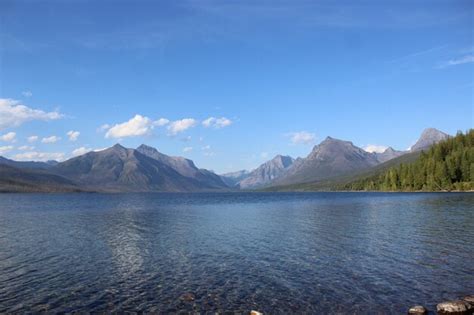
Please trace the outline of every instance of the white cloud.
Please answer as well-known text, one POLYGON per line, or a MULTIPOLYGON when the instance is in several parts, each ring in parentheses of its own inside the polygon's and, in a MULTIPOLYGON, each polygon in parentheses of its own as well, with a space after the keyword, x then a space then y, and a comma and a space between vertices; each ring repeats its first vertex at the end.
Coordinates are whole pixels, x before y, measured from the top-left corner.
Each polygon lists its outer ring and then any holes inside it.
POLYGON ((18 149, 22 151, 31 151, 35 149, 35 147, 33 146, 29 146, 23 145, 25 146, 20 146, 18 149))
POLYGON ((180 140, 184 142, 188 142, 192 140, 192 137, 191 136, 187 136, 180 139, 180 140))
POLYGON ((474 55, 466 55, 466 56, 456 59, 452 59, 448 61, 441 64, 438 68, 445 68, 450 66, 461 65, 459 64, 473 63, 474 61, 474 55))
POLYGON ((212 127, 216 129, 218 129, 226 127, 232 124, 232 121, 229 119, 225 117, 217 118, 213 117, 209 117, 202 122, 202 125, 207 128, 212 127))
POLYGON ((268 152, 262 152, 260 155, 261 158, 264 159, 268 158, 269 154, 268 152))
POLYGON ((366 152, 373 153, 373 152, 378 153, 382 153, 389 147, 381 145, 376 145, 370 144, 363 147, 363 148, 366 152))
POLYGON ((177 120, 170 123, 169 124, 167 128, 168 128, 169 132, 171 135, 175 135, 181 132, 183 132, 190 128, 194 127, 197 123, 198 122, 194 119, 190 118, 184 118, 186 119, 177 120))
POLYGON ((38 136, 34 135, 27 138, 27 140, 28 142, 33 143, 31 142, 36 142, 39 138, 38 136))
POLYGON ((14 149, 14 147, 12 146, 0 146, 0 155, 2 155, 14 149))
POLYGON ((67 131, 67 135, 70 141, 76 141, 80 134, 80 132, 78 131, 72 131, 72 130, 68 132, 67 131))
POLYGON ((32 152, 27 152, 14 155, 13 159, 21 161, 42 161, 55 160, 60 161, 64 160, 65 154, 63 153, 43 152, 40 152, 30 151, 32 152))
POLYGON ((202 147, 203 152, 204 151, 207 151, 211 149, 211 146, 210 145, 206 145, 202 147))
POLYGON ((132 118, 126 122, 112 126, 107 132, 105 136, 107 138, 120 138, 138 136, 149 134, 153 127, 153 123, 148 117, 142 116, 137 114, 132 118))
POLYGON ((191 147, 185 147, 184 149, 183 147, 183 152, 186 152, 184 153, 189 152, 190 152, 194 149, 191 147))
POLYGON ((297 132, 289 133, 288 136, 289 136, 292 143, 293 144, 308 144, 313 143, 316 137, 314 133, 310 133, 305 131, 300 131, 302 132, 297 132))
POLYGON ((109 129, 110 129, 111 126, 108 124, 104 124, 98 128, 97 131, 99 132, 103 132, 109 129))
POLYGON ((40 120, 47 121, 60 119, 64 116, 57 111, 51 112, 45 112, 41 110, 35 109, 30 108, 20 103, 19 101, 11 99, 0 99, 0 129, 3 129, 13 127, 17 127, 26 122, 34 120, 40 120))
POLYGON ((202 120, 202 125, 207 128, 208 127, 210 127, 213 123, 215 119, 214 117, 210 117, 208 118, 203 121, 202 120))
POLYGON ((61 137, 53 136, 49 136, 51 137, 46 137, 41 140, 42 143, 55 143, 60 140, 61 140, 61 137))
POLYGON ((27 90, 25 91, 23 91, 22 94, 23 96, 28 98, 32 96, 33 95, 31 91, 27 90))
POLYGON ((80 147, 72 151, 72 155, 73 157, 82 155, 91 151, 93 151, 93 149, 84 147, 80 147))
POLYGON ((163 126, 167 125, 170 121, 168 119, 164 118, 161 118, 157 120, 154 123, 155 126, 163 126))
POLYGON ((15 141, 16 133, 14 132, 10 132, 6 134, 5 134, 1 136, 0 135, 0 140, 7 142, 13 142, 15 141))

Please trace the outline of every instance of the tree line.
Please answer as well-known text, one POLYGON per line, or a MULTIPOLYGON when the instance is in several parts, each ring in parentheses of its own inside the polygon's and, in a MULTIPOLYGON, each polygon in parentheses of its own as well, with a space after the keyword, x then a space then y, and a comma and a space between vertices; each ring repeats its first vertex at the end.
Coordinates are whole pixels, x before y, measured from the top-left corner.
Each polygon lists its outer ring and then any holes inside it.
POLYGON ((422 151, 417 160, 411 163, 402 163, 383 172, 339 186, 338 189, 349 190, 394 191, 429 191, 474 190, 474 129, 471 129, 465 133, 459 132, 453 137, 432 146, 426 151, 422 151))

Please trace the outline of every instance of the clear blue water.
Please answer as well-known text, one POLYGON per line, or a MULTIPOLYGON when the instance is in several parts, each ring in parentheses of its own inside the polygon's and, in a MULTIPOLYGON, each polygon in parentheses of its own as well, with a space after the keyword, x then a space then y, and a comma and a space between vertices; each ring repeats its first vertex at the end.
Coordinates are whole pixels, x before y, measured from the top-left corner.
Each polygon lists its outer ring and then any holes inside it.
POLYGON ((474 293, 474 194, 295 193, 232 193, 220 194, 0 194, 0 312, 145 311, 149 312, 208 311, 241 311, 258 310, 271 313, 406 313, 407 308, 415 304, 423 304, 433 309, 437 302, 474 293))

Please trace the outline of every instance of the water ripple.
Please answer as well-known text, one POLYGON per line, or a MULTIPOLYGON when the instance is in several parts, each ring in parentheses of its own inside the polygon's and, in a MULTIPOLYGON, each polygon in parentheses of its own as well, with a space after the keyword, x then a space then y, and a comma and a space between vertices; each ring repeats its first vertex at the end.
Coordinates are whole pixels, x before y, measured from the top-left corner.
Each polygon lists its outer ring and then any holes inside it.
POLYGON ((347 193, 237 194, 116 194, 0 195, 0 312, 34 313, 41 312, 148 312, 158 313, 195 312, 247 312, 252 309, 275 314, 298 313, 375 313, 406 313, 407 307, 416 304, 423 304, 433 308, 438 301, 474 293, 474 194, 391 194, 347 193))

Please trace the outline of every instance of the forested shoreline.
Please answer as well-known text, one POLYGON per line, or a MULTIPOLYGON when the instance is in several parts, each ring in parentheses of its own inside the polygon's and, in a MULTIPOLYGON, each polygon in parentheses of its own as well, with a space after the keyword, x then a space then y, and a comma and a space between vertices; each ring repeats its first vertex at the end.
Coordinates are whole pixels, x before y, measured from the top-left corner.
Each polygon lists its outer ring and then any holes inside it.
POLYGON ((465 191, 474 190, 474 129, 471 129, 465 133, 458 132, 456 136, 452 137, 433 146, 426 151, 422 152, 417 160, 411 163, 402 163, 383 172, 334 187, 338 190, 373 191, 465 191))

